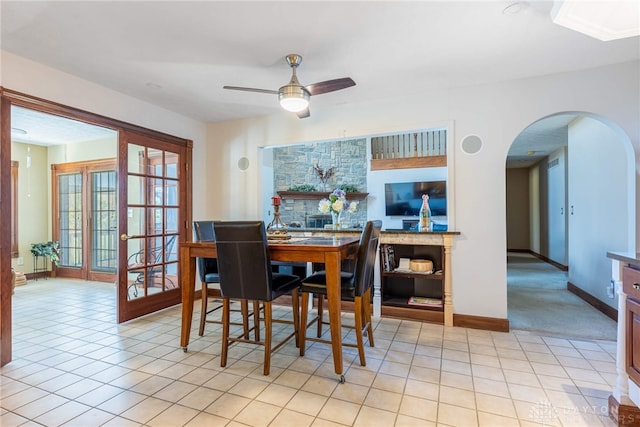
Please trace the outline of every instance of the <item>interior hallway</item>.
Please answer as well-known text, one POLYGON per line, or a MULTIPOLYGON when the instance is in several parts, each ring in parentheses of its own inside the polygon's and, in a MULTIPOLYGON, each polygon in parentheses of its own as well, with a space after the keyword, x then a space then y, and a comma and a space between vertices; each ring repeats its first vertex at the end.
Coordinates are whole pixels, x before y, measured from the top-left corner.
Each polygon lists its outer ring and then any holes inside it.
POLYGON ((271 375, 262 376, 262 350, 244 346, 231 347, 228 368, 219 368, 220 331, 210 324, 203 338, 197 336, 197 322, 193 323, 188 354, 179 347, 181 306, 120 325, 115 324, 115 290, 112 284, 56 279, 33 281, 16 289, 14 300, 14 361, 0 369, 0 425, 91 426, 417 426, 525 426, 544 425, 579 426, 614 426, 607 416, 607 401, 615 382, 615 342, 552 337, 528 332, 502 333, 391 319, 379 319, 374 330, 376 348, 367 348, 367 367, 360 367, 355 349, 345 349, 346 384, 340 385, 333 370, 331 353, 326 345, 313 343, 301 359, 292 341, 273 355, 271 375))
POLYGON ((507 257, 508 315, 511 329, 530 331, 558 336, 568 336, 589 339, 595 339, 617 341, 617 322, 608 317, 580 298, 567 290, 567 273, 527 253, 508 252, 507 257))

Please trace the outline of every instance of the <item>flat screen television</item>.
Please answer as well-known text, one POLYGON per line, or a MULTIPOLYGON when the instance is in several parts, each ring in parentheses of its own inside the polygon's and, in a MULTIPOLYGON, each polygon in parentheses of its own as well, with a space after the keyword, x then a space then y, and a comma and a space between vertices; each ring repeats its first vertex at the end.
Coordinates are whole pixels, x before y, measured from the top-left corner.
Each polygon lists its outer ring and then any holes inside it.
POLYGON ((385 183, 385 208, 386 216, 418 216, 422 203, 422 194, 429 194, 429 205, 431 210, 432 216, 447 216, 446 181, 430 181, 427 182, 385 183))

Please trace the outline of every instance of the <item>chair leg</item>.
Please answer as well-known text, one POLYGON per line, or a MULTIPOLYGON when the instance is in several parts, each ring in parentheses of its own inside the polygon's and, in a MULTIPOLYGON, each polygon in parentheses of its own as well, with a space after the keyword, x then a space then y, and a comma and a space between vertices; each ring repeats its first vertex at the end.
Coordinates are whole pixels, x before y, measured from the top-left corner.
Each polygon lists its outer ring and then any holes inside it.
POLYGON ((301 313, 299 322, 299 342, 300 356, 304 356, 305 352, 305 347, 307 324, 308 313, 309 293, 305 292, 302 292, 301 299, 301 313))
POLYGON ((317 330, 317 336, 319 339, 322 335, 323 315, 324 295, 322 294, 317 294, 317 315, 318 319, 317 330))
POLYGON ((223 325, 222 329, 221 354, 221 359, 220 366, 225 367, 227 363, 227 359, 229 343, 230 314, 230 300, 227 298, 223 298, 223 304, 222 321, 223 325))
POLYGON ((269 375, 270 369, 270 364, 272 348, 272 306, 271 301, 264 301, 263 305, 264 307, 265 340, 264 341, 264 360, 263 375, 269 375))
POLYGON ((363 299, 363 314, 366 324, 367 334, 370 347, 374 347, 373 329, 372 325, 371 302, 371 289, 369 288, 364 292, 362 297, 363 299))
POLYGON ((202 283, 201 296, 202 301, 201 302, 201 310, 199 330, 199 336, 203 336, 205 327, 207 310, 208 300, 208 296, 207 287, 206 283, 202 283))
POLYGON ((300 347, 300 318, 299 297, 299 293, 297 288, 292 291, 292 298, 293 320, 294 327, 295 341, 296 347, 300 347))
POLYGON ((253 310, 254 332, 254 337, 255 341, 260 341, 260 301, 254 300, 253 303, 253 310))
POLYGON ((243 335, 244 339, 249 339, 249 317, 248 302, 246 299, 242 299, 241 302, 241 310, 242 318, 243 330, 244 334, 243 335))
POLYGON ((356 296, 354 299, 354 313, 355 329, 357 345, 358 352, 361 366, 366 366, 366 361, 364 352, 363 333, 363 317, 362 296, 356 296))

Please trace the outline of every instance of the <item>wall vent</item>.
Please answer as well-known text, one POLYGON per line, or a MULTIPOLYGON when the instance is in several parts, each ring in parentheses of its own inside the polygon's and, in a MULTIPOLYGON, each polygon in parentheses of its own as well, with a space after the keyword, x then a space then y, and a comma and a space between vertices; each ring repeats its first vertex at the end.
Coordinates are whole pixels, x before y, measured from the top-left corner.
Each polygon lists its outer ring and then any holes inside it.
POLYGON ((548 163, 548 169, 559 165, 559 160, 560 159, 556 158, 549 162, 548 163))

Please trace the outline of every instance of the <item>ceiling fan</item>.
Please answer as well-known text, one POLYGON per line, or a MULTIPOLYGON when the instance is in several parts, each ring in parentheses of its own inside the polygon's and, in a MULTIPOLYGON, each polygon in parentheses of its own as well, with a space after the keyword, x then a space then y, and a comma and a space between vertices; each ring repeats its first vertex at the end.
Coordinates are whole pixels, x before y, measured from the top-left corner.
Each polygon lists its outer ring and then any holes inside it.
POLYGON ((299 82, 296 75, 296 69, 300 64, 302 60, 302 56, 295 54, 290 54, 286 56, 286 60, 292 69, 292 76, 289 82, 277 90, 273 90, 243 87, 233 86, 223 86, 224 89, 237 90, 273 94, 277 94, 281 106, 288 111, 295 112, 299 118, 305 118, 311 116, 308 108, 310 96, 322 94, 347 88, 355 85, 355 83, 350 77, 329 80, 312 84, 303 87, 299 82))

